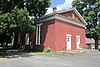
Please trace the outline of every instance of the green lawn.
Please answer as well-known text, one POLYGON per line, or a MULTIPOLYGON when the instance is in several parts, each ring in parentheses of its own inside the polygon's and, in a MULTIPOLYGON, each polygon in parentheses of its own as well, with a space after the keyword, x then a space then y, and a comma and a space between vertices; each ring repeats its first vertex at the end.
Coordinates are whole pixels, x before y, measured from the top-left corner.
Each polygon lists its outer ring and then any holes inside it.
POLYGON ((56 53, 52 52, 32 52, 33 54, 40 55, 54 55, 56 53))

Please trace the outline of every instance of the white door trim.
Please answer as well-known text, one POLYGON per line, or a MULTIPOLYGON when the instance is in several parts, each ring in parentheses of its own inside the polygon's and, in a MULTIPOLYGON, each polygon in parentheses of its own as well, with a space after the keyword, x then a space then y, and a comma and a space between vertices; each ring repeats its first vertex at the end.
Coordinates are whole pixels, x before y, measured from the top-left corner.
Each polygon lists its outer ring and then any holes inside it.
POLYGON ((71 36, 73 35, 67 34, 65 35, 67 36, 71 36))
POLYGON ((80 43, 80 37, 79 35, 76 35, 76 49, 77 49, 81 48, 79 47, 80 43), (79 39, 79 40, 77 39, 78 37, 79 39))
POLYGON ((78 35, 76 35, 76 37, 81 37, 78 35))
POLYGON ((67 34, 66 35, 66 48, 67 50, 71 50, 71 36, 73 35, 67 34), (69 41, 68 43, 68 39, 69 37, 69 41))

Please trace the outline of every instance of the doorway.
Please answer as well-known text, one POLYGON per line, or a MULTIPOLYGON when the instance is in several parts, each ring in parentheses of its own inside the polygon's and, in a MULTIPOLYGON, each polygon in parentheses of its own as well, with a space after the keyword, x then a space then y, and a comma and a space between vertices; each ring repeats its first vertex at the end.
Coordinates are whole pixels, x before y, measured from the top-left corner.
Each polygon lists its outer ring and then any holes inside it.
POLYGON ((80 36, 78 35, 76 35, 76 48, 79 49, 80 48, 79 44, 80 46, 80 36))
POLYGON ((67 34, 66 35, 66 48, 67 50, 71 50, 71 35, 67 34))

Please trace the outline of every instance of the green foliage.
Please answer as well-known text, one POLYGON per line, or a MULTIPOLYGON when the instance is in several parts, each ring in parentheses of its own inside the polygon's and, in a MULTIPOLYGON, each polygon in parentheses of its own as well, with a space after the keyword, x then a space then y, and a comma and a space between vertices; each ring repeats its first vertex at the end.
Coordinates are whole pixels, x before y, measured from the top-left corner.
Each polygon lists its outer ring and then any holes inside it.
POLYGON ((3 11, 3 13, 11 12, 12 8, 13 10, 15 6, 16 6, 20 8, 24 8, 23 1, 24 0, 0 0, 0 11, 3 11))
POLYGON ((3 33, 4 33, 4 32, 7 28, 8 27, 8 23, 10 20, 9 13, 4 14, 0 13, 0 34, 3 33))
POLYGON ((88 0, 74 0, 73 3, 73 8, 74 6, 77 10, 78 8, 78 10, 84 18, 85 19, 87 23, 86 24, 86 36, 89 38, 99 39, 100 37, 100 0, 90 0, 92 1, 88 0))
POLYGON ((41 17, 42 16, 46 13, 47 9, 45 8, 48 8, 50 5, 50 0, 26 0, 25 4, 26 2, 26 7, 30 14, 31 15, 35 16, 35 18, 41 17))
POLYGON ((6 43, 4 42, 11 43, 11 34, 13 33, 10 33, 10 29, 9 24, 10 26, 11 17, 10 13, 3 14, 1 11, 0 16, 0 43, 6 43))
POLYGON ((0 0, 0 43, 9 42, 7 41, 12 39, 10 39, 14 32, 15 36, 14 42, 15 40, 17 45, 18 36, 16 36, 20 33, 25 33, 34 31, 35 27, 33 24, 35 23, 31 21, 33 20, 31 20, 29 19, 29 15, 32 16, 34 16, 36 18, 43 16, 46 12, 47 11, 46 7, 47 9, 50 5, 50 0, 0 0), (6 37, 8 38, 3 38, 6 37))
POLYGON ((18 9, 16 6, 13 11, 12 9, 12 11, 11 15, 13 20, 12 21, 10 25, 11 29, 12 28, 15 32, 16 30, 20 32, 20 33, 29 32, 33 31, 34 29, 33 23, 34 23, 31 19, 30 21, 29 14, 27 11, 28 10, 18 9))
POLYGON ((19 10, 16 6, 13 11, 12 9, 12 12, 10 13, 4 13, 6 14, 0 13, 0 33, 4 33, 2 32, 9 30, 13 32, 15 31, 16 28, 19 32, 25 32, 33 30, 34 30, 34 28, 33 24, 34 22, 33 23, 31 19, 30 21, 29 14, 26 10, 20 9, 19 10), (31 29, 32 30, 30 30, 30 29, 31 29))
POLYGON ((43 16, 46 12, 47 11, 46 7, 47 9, 50 5, 50 0, 0 0, 0 10, 4 12, 3 13, 11 12, 12 8, 13 10, 16 5, 19 9, 23 9, 26 8, 29 13, 30 16, 34 16, 36 18, 43 16))
POLYGON ((11 38, 12 40, 11 36, 12 36, 14 32, 23 33, 29 32, 33 32, 35 28, 33 24, 35 23, 31 20, 30 21, 29 14, 26 10, 20 9, 19 10, 16 6, 14 9, 14 10, 11 11, 11 13, 8 13, 10 12, 3 14, 1 11, 0 16, 0 43, 6 43, 4 42, 9 43, 11 43, 11 38))

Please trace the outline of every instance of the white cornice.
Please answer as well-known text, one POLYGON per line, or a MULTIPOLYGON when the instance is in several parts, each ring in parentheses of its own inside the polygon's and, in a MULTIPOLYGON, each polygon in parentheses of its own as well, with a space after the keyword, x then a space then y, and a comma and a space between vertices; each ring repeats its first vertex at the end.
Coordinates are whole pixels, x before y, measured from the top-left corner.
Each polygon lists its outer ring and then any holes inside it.
POLYGON ((78 23, 75 21, 65 17, 66 16, 58 15, 60 14, 56 14, 54 15, 53 15, 49 17, 43 19, 42 17, 42 19, 38 19, 37 23, 48 21, 54 19, 58 19, 68 23, 76 25, 81 27, 85 27, 85 25, 83 24, 78 23))
POLYGON ((44 19, 48 17, 53 16, 56 14, 58 14, 70 11, 74 11, 75 13, 82 22, 84 24, 86 24, 86 22, 80 14, 76 9, 72 8, 72 9, 65 10, 57 11, 59 12, 49 14, 41 17, 36 20, 39 20, 44 19))
POLYGON ((38 18, 37 23, 42 22, 48 21, 56 18, 54 17, 56 16, 50 16, 52 17, 48 17, 44 19, 45 18, 39 19, 38 18))
POLYGON ((62 13, 70 11, 74 11, 78 17, 82 22, 82 23, 86 24, 86 22, 80 14, 75 8, 71 8, 73 9, 66 10, 62 10, 57 12, 58 13, 62 13))
POLYGON ((57 14, 55 17, 55 18, 66 22, 69 23, 79 26, 84 27, 86 26, 83 24, 78 23, 75 21, 71 19, 67 18, 64 16, 57 14))
POLYGON ((86 22, 80 14, 75 8, 74 11, 84 24, 86 24, 86 22))

